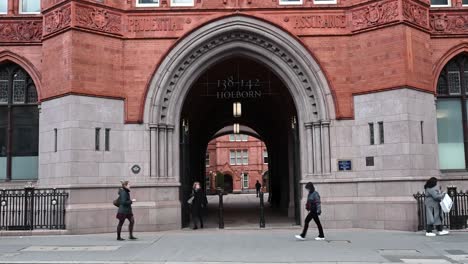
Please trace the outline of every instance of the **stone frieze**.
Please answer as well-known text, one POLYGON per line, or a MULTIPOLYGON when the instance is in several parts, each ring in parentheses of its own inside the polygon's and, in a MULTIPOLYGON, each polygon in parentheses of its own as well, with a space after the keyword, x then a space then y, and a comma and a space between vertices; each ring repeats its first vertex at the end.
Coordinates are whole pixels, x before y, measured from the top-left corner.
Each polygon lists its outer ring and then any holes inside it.
POLYGON ((80 27, 112 34, 122 35, 122 17, 120 14, 101 8, 89 6, 76 5, 76 13, 75 15, 76 25, 80 27))
POLYGON ((6 43, 25 42, 40 42, 42 38, 42 21, 34 20, 35 21, 27 20, 23 20, 21 21, 0 21, 0 42, 6 43))
POLYGON ((64 28, 70 27, 71 25, 71 5, 68 5, 63 7, 45 15, 44 18, 44 35, 47 35, 58 31, 64 28))
POLYGON ((428 16, 429 18, 429 9, 413 2, 407 1, 403 1, 402 4, 402 11, 404 20, 425 28, 429 28, 428 16))
POLYGON ((361 30, 385 24, 399 19, 398 0, 393 0, 389 1, 374 2, 363 7, 352 10, 351 14, 352 20, 353 31, 361 30))
POLYGON ((434 13, 430 15, 430 27, 433 34, 441 35, 446 34, 468 34, 468 14, 465 12, 461 13, 434 13))

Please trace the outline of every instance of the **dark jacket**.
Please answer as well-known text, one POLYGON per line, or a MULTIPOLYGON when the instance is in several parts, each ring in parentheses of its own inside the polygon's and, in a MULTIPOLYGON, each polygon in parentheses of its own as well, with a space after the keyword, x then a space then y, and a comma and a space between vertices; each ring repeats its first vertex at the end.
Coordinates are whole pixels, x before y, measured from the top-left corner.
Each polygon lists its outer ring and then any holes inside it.
POLYGON ((309 192, 308 198, 306 206, 306 209, 311 212, 320 215, 321 213, 321 202, 319 193, 316 191, 312 191, 314 192, 309 192))
POLYGON ((191 205, 192 212, 198 212, 203 208, 207 206, 207 199, 202 190, 200 188, 198 191, 194 190, 193 191, 191 195, 191 197, 193 196, 194 198, 191 205))
POLYGON ((260 190, 261 186, 262 185, 258 182, 255 184, 256 190, 260 190))
POLYGON ((131 207, 132 201, 130 195, 130 190, 129 190, 125 188, 120 188, 119 191, 119 199, 120 205, 118 211, 118 213, 123 214, 133 214, 132 209, 132 205, 131 207))

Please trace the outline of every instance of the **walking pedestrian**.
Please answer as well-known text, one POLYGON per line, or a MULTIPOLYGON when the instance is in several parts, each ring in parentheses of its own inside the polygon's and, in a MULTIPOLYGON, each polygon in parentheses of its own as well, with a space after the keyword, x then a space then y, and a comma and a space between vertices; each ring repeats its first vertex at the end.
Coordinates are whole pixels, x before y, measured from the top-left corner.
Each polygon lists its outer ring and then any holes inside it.
POLYGON ((437 180, 435 177, 431 177, 424 185, 425 193, 425 198, 426 220, 426 236, 431 237, 436 236, 436 234, 432 232, 435 225, 439 235, 446 235, 450 232, 442 229, 442 225, 443 213, 440 206, 440 202, 444 197, 446 193, 445 192, 441 192, 440 188, 437 184, 437 180))
POLYGON ((189 200, 191 200, 191 208, 193 227, 192 229, 198 229, 198 221, 200 225, 200 229, 204 227, 203 220, 203 209, 206 208, 207 204, 207 199, 201 188, 201 186, 199 182, 194 182, 191 196, 189 200))
POLYGON ((325 240, 323 229, 320 221, 319 216, 321 213, 321 202, 319 193, 316 191, 314 186, 312 182, 308 182, 305 187, 308 191, 308 197, 306 205, 306 208, 309 212, 305 219, 304 227, 302 233, 294 236, 299 240, 305 240, 309 225, 310 221, 313 219, 318 227, 319 233, 318 237, 315 238, 315 240, 325 240))
POLYGON ((121 237, 121 230, 124 223, 125 219, 129 219, 129 239, 133 240, 138 239, 133 236, 134 223, 135 223, 133 214, 132 209, 132 203, 136 201, 135 199, 132 200, 130 196, 130 186, 129 181, 121 181, 121 187, 118 192, 119 198, 118 197, 119 202, 119 206, 118 211, 116 217, 119 221, 117 228, 117 240, 121 241, 126 240, 121 237))
POLYGON ((259 194, 262 186, 257 179, 255 186, 256 188, 256 194, 258 198, 259 196, 259 194))

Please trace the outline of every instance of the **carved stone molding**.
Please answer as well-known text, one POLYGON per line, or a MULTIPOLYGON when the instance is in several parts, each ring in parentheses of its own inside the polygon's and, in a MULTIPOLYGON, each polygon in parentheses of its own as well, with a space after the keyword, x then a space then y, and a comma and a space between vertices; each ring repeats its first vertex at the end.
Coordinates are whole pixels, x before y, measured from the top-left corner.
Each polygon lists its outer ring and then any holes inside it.
POLYGON ((354 31, 369 28, 391 22, 399 19, 398 10, 398 1, 394 0, 395 1, 390 1, 373 3, 363 7, 356 9, 352 11, 352 23, 354 31))
POLYGON ((430 14, 430 26, 433 33, 438 34, 468 34, 468 14, 465 13, 461 14, 455 14, 440 13, 436 14, 430 14))
POLYGON ((407 1, 403 1, 402 12, 403 12, 403 16, 405 20, 417 25, 427 28, 429 27, 428 19, 428 15, 429 11, 428 8, 426 8, 420 5, 407 1))
POLYGON ((75 17, 77 26, 107 33, 121 35, 122 33, 122 19, 121 15, 101 8, 95 7, 89 7, 80 5, 76 5, 76 12, 75 17))
POLYGON ((44 16, 44 35, 47 35, 71 26, 71 6, 67 5, 44 16))
POLYGON ((0 24, 0 42, 40 42, 42 38, 42 21, 2 21, 0 24))

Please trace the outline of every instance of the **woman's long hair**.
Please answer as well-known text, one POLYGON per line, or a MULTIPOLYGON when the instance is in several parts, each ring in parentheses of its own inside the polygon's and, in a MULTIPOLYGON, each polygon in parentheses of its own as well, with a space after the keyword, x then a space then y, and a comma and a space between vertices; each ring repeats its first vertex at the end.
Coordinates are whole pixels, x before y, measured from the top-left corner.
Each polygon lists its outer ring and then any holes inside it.
POLYGON ((315 190, 315 188, 312 182, 308 182, 305 187, 308 191, 309 189, 309 192, 314 192, 315 190))
POLYGON ((433 177, 432 177, 425 183, 424 188, 424 189, 431 188, 435 187, 437 184, 437 178, 433 177))

